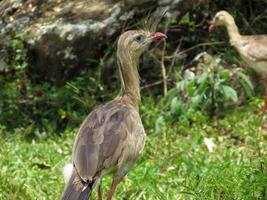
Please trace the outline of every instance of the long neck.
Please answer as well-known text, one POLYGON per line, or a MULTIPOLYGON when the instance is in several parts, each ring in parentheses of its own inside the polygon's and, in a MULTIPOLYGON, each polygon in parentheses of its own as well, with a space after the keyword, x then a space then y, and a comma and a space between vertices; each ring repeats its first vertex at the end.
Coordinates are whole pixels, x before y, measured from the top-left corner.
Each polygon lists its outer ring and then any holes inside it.
POLYGON ((138 110, 139 106, 140 98, 140 85, 138 69, 138 60, 132 60, 129 52, 123 52, 123 55, 121 56, 118 55, 118 60, 120 72, 121 86, 121 91, 120 96, 124 98, 132 105, 138 110))
POLYGON ((226 27, 230 38, 230 42, 233 43, 237 42, 241 39, 241 35, 239 34, 238 27, 236 25, 234 20, 232 19, 230 20, 226 23, 226 27))

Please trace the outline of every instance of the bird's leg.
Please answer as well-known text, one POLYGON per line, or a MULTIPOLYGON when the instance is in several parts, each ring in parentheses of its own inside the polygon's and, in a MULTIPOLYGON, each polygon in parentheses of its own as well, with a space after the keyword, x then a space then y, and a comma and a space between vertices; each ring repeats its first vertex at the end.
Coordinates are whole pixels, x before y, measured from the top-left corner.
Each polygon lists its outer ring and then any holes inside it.
POLYGON ((107 200, 112 200, 112 197, 117 186, 119 182, 118 180, 114 179, 113 179, 110 189, 107 194, 107 200))
POLYGON ((98 187, 98 200, 102 200, 102 193, 101 180, 100 183, 98 187))
POLYGON ((261 109, 259 114, 260 114, 261 117, 264 115, 267 109, 267 77, 264 77, 264 88, 265 92, 264 97, 264 105, 261 109))

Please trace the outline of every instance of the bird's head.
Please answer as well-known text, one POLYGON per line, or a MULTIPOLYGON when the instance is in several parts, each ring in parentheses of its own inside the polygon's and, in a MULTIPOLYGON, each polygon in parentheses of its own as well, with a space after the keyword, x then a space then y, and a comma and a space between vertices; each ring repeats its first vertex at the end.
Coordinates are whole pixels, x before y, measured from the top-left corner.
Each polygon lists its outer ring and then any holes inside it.
POLYGON ((148 17, 144 28, 140 30, 131 30, 124 33, 120 36, 118 42, 117 55, 120 61, 122 60, 120 59, 125 59, 133 61, 137 61, 142 53, 149 48, 150 45, 153 46, 153 47, 157 45, 152 45, 151 44, 160 42, 162 40, 167 37, 166 35, 160 32, 156 32, 158 25, 164 16, 167 11, 167 10, 158 9, 148 17))
POLYGON ((220 11, 218 12, 217 12, 215 16, 210 23, 209 30, 209 32, 215 31, 216 27, 221 26, 226 26, 233 22, 234 22, 234 20, 232 16, 226 11, 220 11))
POLYGON ((123 55, 127 55, 127 57, 131 57, 131 59, 138 59, 140 56, 152 43, 160 41, 168 36, 160 32, 152 33, 148 31, 140 30, 131 30, 124 33, 119 37, 118 44, 118 56, 123 55))

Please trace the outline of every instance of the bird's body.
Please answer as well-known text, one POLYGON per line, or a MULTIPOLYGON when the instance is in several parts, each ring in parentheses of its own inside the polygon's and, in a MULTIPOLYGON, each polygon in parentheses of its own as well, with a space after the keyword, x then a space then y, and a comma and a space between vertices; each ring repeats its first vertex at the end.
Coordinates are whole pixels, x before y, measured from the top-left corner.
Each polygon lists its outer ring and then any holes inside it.
MULTIPOLYGON (((93 183, 94 185, 100 181, 103 176, 112 173, 119 181, 125 176, 135 163, 145 144, 145 132, 138 112, 134 107, 123 102, 123 98, 118 98, 98 108, 89 114, 81 126, 76 138, 74 145, 72 160, 74 164, 73 170, 78 174, 72 178, 83 179, 84 184, 76 185, 77 191, 82 190, 86 187, 88 181, 93 183)), ((74 186, 69 191, 65 193, 65 196, 69 196, 76 195, 73 189, 76 191, 74 186)))
POLYGON ((240 36, 240 40, 238 41, 231 41, 231 45, 235 47, 239 53, 241 57, 248 65, 248 66, 252 68, 257 72, 262 75, 267 76, 267 35, 257 35, 253 36, 240 36))
POLYGON ((217 26, 225 26, 227 30, 230 40, 230 44, 235 47, 238 52, 243 60, 248 64, 248 66, 252 68, 264 78, 265 92, 265 104, 261 112, 263 115, 267 107, 267 35, 254 35, 244 36, 239 34, 238 28, 233 18, 228 12, 224 11, 220 11, 214 17, 209 29, 211 31, 217 26))
POLYGON ((154 41, 160 40, 165 37, 165 34, 139 30, 141 31, 127 31, 120 36, 118 43, 117 55, 122 85, 120 95, 113 100, 98 108, 91 112, 82 124, 76 137, 74 144, 72 157, 73 167, 71 168, 70 179, 68 180, 61 198, 63 200, 88 200, 91 190, 98 185, 98 199, 102 200, 101 183, 101 178, 107 174, 113 174, 113 180, 107 195, 107 200, 111 200, 117 185, 133 166, 137 160, 144 147, 146 134, 143 127, 139 113, 140 93, 138 66, 140 56, 148 47, 154 41))
POLYGON ((119 169, 124 168, 124 165, 130 166, 124 169, 129 168, 136 159, 144 147, 145 137, 145 132, 138 112, 132 107, 118 100, 113 100, 90 113, 90 114, 85 120, 80 129, 75 141, 74 148, 73 161, 81 178, 85 180, 90 180, 97 176, 102 177, 99 173, 106 169, 116 172, 119 169), (89 162, 91 158, 95 160, 94 164, 89 162))

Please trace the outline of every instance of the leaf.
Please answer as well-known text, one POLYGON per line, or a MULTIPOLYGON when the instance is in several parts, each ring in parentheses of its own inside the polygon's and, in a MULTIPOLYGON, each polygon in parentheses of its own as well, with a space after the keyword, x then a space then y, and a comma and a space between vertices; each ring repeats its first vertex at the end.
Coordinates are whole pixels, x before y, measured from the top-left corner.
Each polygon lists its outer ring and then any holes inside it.
POLYGON ((169 90, 165 98, 164 98, 169 104, 172 100, 172 99, 176 97, 176 88, 173 88, 169 90))
POLYGON ((183 80, 177 83, 176 84, 176 89, 181 92, 182 91, 184 91, 187 85, 186 81, 183 80))
POLYGON ((220 65, 218 64, 222 61, 221 60, 218 56, 218 58, 213 59, 213 64, 216 65, 220 65))
POLYGON ((163 116, 159 116, 156 121, 155 124, 155 133, 160 133, 162 130, 165 124, 165 120, 163 116))
POLYGON ((209 73, 208 72, 203 72, 199 77, 198 76, 197 83, 200 84, 206 81, 209 76, 209 73))
POLYGON ((190 18, 189 13, 188 13, 184 15, 180 21, 181 24, 190 24, 190 18))
POLYGON ((235 102, 239 101, 238 100, 237 92, 231 87, 226 85, 222 85, 221 88, 222 86, 222 92, 225 98, 229 100, 231 100, 235 102))
POLYGON ((229 80, 229 79, 231 76, 231 71, 226 69, 223 69, 220 73, 220 77, 225 80, 229 80))
POLYGON ((236 72, 236 73, 239 78, 239 81, 247 96, 252 97, 254 92, 254 87, 249 77, 243 73, 239 71, 236 72))
POLYGON ((172 99, 171 104, 171 113, 177 113, 179 114, 183 112, 184 105, 183 104, 177 97, 176 97, 172 99))
POLYGON ((201 95, 197 95, 193 97, 192 96, 191 102, 192 100, 192 104, 191 107, 195 108, 200 104, 202 97, 201 95))
POLYGON ((208 90, 209 80, 209 73, 207 72, 205 72, 202 74, 201 75, 197 81, 198 84, 200 84, 198 87, 198 94, 203 94, 206 90, 207 88, 208 90))
POLYGON ((254 87, 249 77, 243 73, 239 71, 238 70, 237 75, 245 81, 252 90, 254 90, 254 87))
POLYGON ((191 97, 193 97, 195 93, 196 88, 195 85, 195 81, 191 81, 187 86, 188 95, 191 97))
POLYGON ((81 93, 80 92, 80 90, 77 86, 76 88, 76 85, 70 82, 67 82, 66 85, 67 88, 71 90, 77 94, 81 93))

